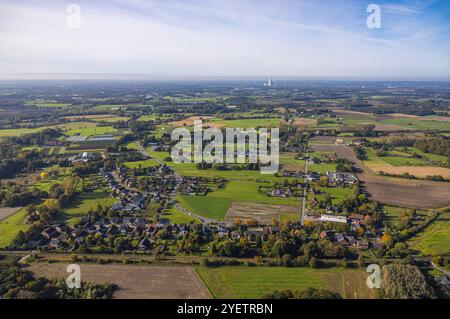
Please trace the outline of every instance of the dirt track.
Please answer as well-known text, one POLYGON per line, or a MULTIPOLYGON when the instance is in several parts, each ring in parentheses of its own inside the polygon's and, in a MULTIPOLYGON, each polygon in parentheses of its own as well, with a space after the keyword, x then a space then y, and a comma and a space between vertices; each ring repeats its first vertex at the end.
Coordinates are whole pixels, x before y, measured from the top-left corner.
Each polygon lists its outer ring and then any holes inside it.
MULTIPOLYGON (((211 298, 209 293, 206 287, 195 272, 192 267, 186 266, 145 266, 123 265, 106 265, 80 264, 82 281, 93 282, 100 284, 111 283, 117 284, 120 288, 114 294, 114 298, 121 299, 207 299, 211 298)), ((51 264, 44 263, 31 265, 28 269, 38 276, 42 276, 50 278, 66 278, 69 274, 65 272, 68 264, 62 263, 57 263, 51 264)))
POLYGON ((416 208, 426 208, 441 207, 450 205, 450 183, 407 179, 385 177, 381 177, 374 174, 361 160, 357 159, 352 149, 348 146, 328 145, 310 145, 314 151, 321 151, 336 152, 337 156, 348 160, 354 163, 357 168, 361 171, 358 175, 358 178, 365 183, 366 190, 372 198, 380 202, 396 206, 416 208))

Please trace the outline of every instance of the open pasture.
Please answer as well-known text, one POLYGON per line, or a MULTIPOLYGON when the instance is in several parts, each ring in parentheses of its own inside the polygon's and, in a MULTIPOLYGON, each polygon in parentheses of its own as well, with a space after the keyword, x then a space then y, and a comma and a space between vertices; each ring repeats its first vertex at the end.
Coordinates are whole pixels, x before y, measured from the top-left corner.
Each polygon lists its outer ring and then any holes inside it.
POLYGON ((407 173, 413 176, 420 178, 424 178, 428 176, 441 176, 447 180, 450 176, 450 169, 442 167, 432 167, 424 166, 426 167, 408 166, 395 166, 397 167, 389 166, 378 166, 373 170, 378 173, 383 172, 389 174, 401 175, 407 173))
POLYGON ((446 211, 441 213, 435 221, 434 221, 420 233, 409 241, 408 242, 410 248, 419 250, 423 253, 432 255, 439 254, 446 254, 450 253, 450 212, 446 211))
POLYGON ((300 268, 272 267, 250 267, 238 266, 228 267, 224 266, 222 267, 197 267, 196 270, 200 277, 206 285, 214 298, 233 298, 246 299, 261 298, 266 294, 280 289, 302 290, 308 288, 326 289, 338 293, 344 298, 352 299, 363 298, 374 298, 374 292, 366 286, 367 273, 362 270, 350 269, 322 269, 300 268))
POLYGON ((59 222, 63 222, 68 224, 73 225, 79 222, 91 209, 95 210, 98 204, 102 205, 103 207, 110 206, 115 202, 114 198, 110 197, 109 193, 103 190, 96 190, 92 192, 85 192, 78 194, 68 207, 62 209, 60 213, 57 218, 59 222))
POLYGON ((25 209, 20 209, 20 210, 0 221, 0 248, 10 245, 13 240, 20 231, 25 231, 29 229, 32 225, 26 223, 26 214, 25 209))

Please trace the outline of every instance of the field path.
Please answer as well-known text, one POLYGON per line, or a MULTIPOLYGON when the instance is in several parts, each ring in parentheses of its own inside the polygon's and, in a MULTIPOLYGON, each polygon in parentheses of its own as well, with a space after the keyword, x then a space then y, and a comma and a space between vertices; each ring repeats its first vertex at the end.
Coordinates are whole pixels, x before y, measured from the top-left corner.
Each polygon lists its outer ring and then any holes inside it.
POLYGON ((19 211, 23 207, 0 207, 0 221, 1 221, 14 214, 19 211))

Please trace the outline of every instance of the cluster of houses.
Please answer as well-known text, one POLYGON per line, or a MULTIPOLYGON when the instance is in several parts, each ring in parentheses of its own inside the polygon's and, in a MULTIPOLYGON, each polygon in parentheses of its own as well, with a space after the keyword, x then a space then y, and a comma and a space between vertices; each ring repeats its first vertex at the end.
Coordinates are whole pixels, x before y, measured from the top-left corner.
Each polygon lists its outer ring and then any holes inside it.
POLYGON ((292 197, 300 197, 301 195, 299 191, 294 191, 289 188, 280 188, 273 190, 266 193, 268 196, 275 197, 287 198, 292 197))
POLYGON ((122 166, 118 166, 115 171, 115 173, 119 182, 124 185, 125 185, 129 188, 131 188, 133 185, 135 181, 134 178, 128 177, 125 170, 122 166))
POLYGON ((360 214, 351 214, 350 216, 334 215, 332 211, 330 211, 326 214, 322 214, 318 217, 308 216, 308 220, 315 222, 346 224, 350 226, 349 232, 353 235, 342 234, 342 233, 331 231, 324 231, 320 233, 320 239, 327 239, 338 243, 344 246, 349 246, 354 247, 360 250, 364 250, 370 248, 378 249, 382 248, 382 244, 381 240, 370 233, 370 232, 365 226, 366 221, 369 216, 360 214), (372 238, 364 239, 359 238, 364 234, 368 235, 364 237, 368 237, 373 236, 372 238))
POLYGON ((99 157, 100 156, 94 153, 84 152, 83 152, 76 155, 71 156, 68 158, 69 162, 76 163, 87 163, 99 157))
POLYGON ((182 180, 178 189, 178 191, 180 194, 192 196, 206 196, 213 189, 206 184, 200 183, 200 182, 197 178, 187 177, 182 177, 182 180))
MULTIPOLYGON (((328 178, 328 184, 336 186, 349 186, 353 185, 359 181, 356 175, 348 172, 326 172, 325 176, 328 178)), ((282 173, 283 177, 290 177, 303 178, 309 182, 314 182, 320 180, 321 174, 314 172, 305 173, 300 171, 296 171, 284 170, 282 173)))
POLYGON ((92 234, 96 239, 105 240, 109 238, 124 237, 137 240, 137 244, 134 248, 140 250, 150 250, 156 238, 157 234, 160 230, 164 230, 164 234, 169 238, 178 239, 185 235, 189 230, 190 225, 181 225, 158 223, 151 223, 148 219, 140 217, 113 217, 111 218, 102 218, 94 222, 90 222, 86 221, 72 227, 58 224, 50 226, 44 230, 29 242, 30 247, 38 247, 50 249, 60 249, 73 250, 76 244, 80 245, 84 243, 88 245, 87 239, 92 234))
POLYGON ((304 178, 306 181, 313 182, 319 180, 321 176, 319 173, 313 172, 305 173, 301 171, 283 170, 282 175, 284 177, 304 178))
POLYGON ((354 174, 346 172, 326 172, 326 176, 328 179, 328 183, 331 185, 337 186, 344 185, 353 185, 357 183, 358 182, 358 178, 354 174))
POLYGON ((348 235, 338 232, 328 230, 326 231, 322 231, 319 236, 322 239, 327 239, 333 242, 335 242, 345 247, 353 247, 359 250, 366 250, 370 248, 377 249, 382 249, 382 241, 378 238, 373 238, 363 239, 353 235, 348 235))
MULTIPOLYGON (((112 205, 111 210, 116 211, 135 212, 144 209, 147 199, 147 194, 128 188, 123 185, 124 180, 118 181, 114 175, 114 174, 103 169, 100 169, 100 174, 107 182, 112 191, 118 196, 118 201, 112 205)), ((125 178, 121 173, 121 175, 117 174, 118 178, 125 178)), ((118 169, 119 172, 122 172, 121 169, 118 169)))
POLYGON ((190 230, 197 229, 204 235, 215 233, 222 239, 235 241, 245 237, 250 243, 255 243, 258 239, 265 240, 271 234, 279 232, 279 226, 252 227, 250 226, 242 226, 238 230, 228 223, 222 222, 207 225, 191 224, 153 223, 148 219, 141 217, 105 217, 92 222, 85 220, 79 224, 74 226, 68 226, 64 224, 57 224, 49 226, 27 243, 30 247, 51 250, 59 250, 72 251, 83 244, 90 246, 89 238, 95 238, 95 242, 122 237, 134 242, 132 249, 142 251, 149 251, 153 249, 157 240, 161 239, 170 240, 176 240, 183 239, 190 230))

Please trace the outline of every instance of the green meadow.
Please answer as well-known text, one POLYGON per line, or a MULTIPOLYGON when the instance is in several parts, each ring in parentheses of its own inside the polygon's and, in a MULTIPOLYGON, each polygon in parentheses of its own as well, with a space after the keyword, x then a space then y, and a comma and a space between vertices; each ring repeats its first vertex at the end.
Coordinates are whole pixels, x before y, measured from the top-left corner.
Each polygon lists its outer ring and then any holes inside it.
POLYGON ((52 126, 41 126, 43 127, 31 128, 24 128, 8 129, 4 129, 0 130, 0 137, 13 136, 21 136, 23 135, 36 133, 44 130, 50 128, 55 128, 52 126))
POLYGON ((257 186, 271 186, 271 183, 264 183, 253 181, 240 181, 234 180, 226 183, 225 188, 213 191, 206 196, 198 196, 178 195, 177 199, 183 207, 199 215, 217 219, 223 219, 232 202, 240 202, 261 203, 274 204, 299 205, 300 201, 298 198, 284 198, 270 197, 257 191, 257 186))
POLYGON ((450 253, 450 213, 447 209, 447 211, 441 212, 437 218, 423 231, 407 242, 410 248, 418 250, 427 255, 446 254, 450 253))
POLYGON ((214 298, 247 299, 261 298, 266 294, 280 289, 302 290, 308 288, 326 289, 338 293, 344 298, 373 298, 373 292, 366 285, 367 274, 363 270, 349 269, 313 269, 309 268, 265 267, 223 266, 221 267, 195 267, 196 271, 214 298))
POLYGON ((65 134, 69 136, 79 135, 84 136, 91 136, 109 134, 113 134, 119 131, 115 128, 111 126, 97 126, 97 124, 96 123, 86 122, 86 123, 78 125, 78 127, 73 129, 69 129, 65 134))
POLYGON ((242 128, 244 129, 262 127, 279 127, 281 122, 281 118, 265 118, 249 119, 245 119, 227 120, 214 118, 210 122, 222 125, 227 128, 242 128))
POLYGON ((129 168, 131 169, 136 168, 142 168, 158 166, 159 164, 158 162, 153 159, 147 159, 147 160, 131 162, 125 162, 124 165, 129 168))
POLYGON ((427 130, 450 131, 450 121, 428 120, 424 117, 419 118, 396 118, 383 120, 380 124, 386 124, 395 125, 416 130, 427 130))
POLYGON ((26 214, 25 209, 21 209, 21 210, 1 221, 0 222, 0 248, 10 245, 13 240, 20 231, 27 231, 32 225, 26 223, 26 214))
POLYGON ((169 206, 168 208, 164 210, 160 217, 160 221, 162 222, 166 222, 178 224, 188 224, 192 222, 193 221, 196 223, 200 223, 200 221, 194 217, 188 216, 180 211, 174 207, 169 206))
POLYGON ((98 204, 102 205, 104 207, 108 206, 112 206, 116 200, 110 196, 106 190, 97 190, 90 192, 85 192, 78 194, 68 207, 63 208, 60 215, 57 217, 58 221, 73 225, 79 222, 81 218, 87 214, 90 209, 95 210, 98 204))

